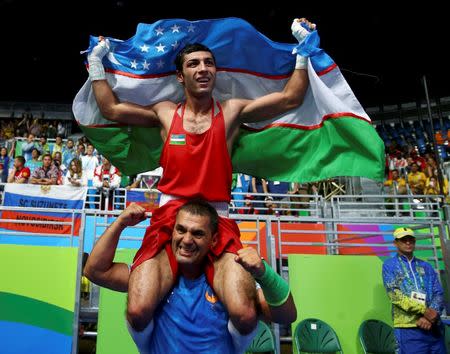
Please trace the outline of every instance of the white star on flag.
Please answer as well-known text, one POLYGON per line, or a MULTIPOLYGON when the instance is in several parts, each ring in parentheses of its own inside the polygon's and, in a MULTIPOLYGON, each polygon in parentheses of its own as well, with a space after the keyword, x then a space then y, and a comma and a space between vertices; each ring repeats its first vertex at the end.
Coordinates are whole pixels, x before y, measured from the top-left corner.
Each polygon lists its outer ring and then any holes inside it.
POLYGON ((166 52, 164 50, 165 46, 160 43, 157 47, 156 45, 157 52, 162 52, 162 53, 166 52))
POLYGON ((137 64, 136 60, 132 60, 134 61, 130 62, 131 66, 131 68, 136 69, 137 69, 138 62, 137 64))
POLYGON ((160 58, 159 62, 157 62, 157 64, 158 68, 162 68, 164 65, 164 60, 163 62, 160 58))
POLYGON ((177 49, 179 45, 178 41, 174 41, 176 42, 170 45, 173 47, 173 50, 177 49))
POLYGON ((147 63, 146 59, 142 64, 144 69, 147 70, 149 69, 150 65, 150 63, 147 63))
POLYGON ((188 32, 194 32, 195 28, 195 25, 194 27, 191 23, 188 27, 188 32))
POLYGON ((144 45, 140 46, 141 51, 144 52, 148 52, 149 47, 147 45, 143 44, 144 45))
POLYGON ((156 27, 156 34, 157 36, 165 34, 162 32, 164 31, 162 27, 158 27, 157 29, 156 27))
POLYGON ((174 25, 171 27, 172 33, 178 32, 177 33, 181 32, 179 30, 181 27, 175 24, 176 25, 174 25))

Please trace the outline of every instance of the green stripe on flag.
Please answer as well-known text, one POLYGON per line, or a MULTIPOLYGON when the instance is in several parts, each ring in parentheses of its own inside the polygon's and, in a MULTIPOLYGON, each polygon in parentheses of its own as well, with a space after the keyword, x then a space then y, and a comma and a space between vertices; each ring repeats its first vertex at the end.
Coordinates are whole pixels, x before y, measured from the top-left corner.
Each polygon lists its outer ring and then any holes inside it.
POLYGON ((359 176, 381 181, 384 177, 384 144, 370 123, 357 118, 346 117, 326 120, 321 128, 310 130, 295 129, 284 127, 274 127, 258 132, 251 132, 242 130, 233 152, 233 162, 234 170, 254 176, 265 177, 269 179, 289 182, 311 182, 339 176, 359 176))
MULTIPOLYGON (((273 127, 257 132, 241 129, 239 137, 235 143, 232 160, 234 171, 265 178, 289 182, 311 182, 339 176, 359 176, 381 181, 384 177, 384 144, 370 123, 350 116, 326 120, 321 128, 307 130, 284 127, 273 127)), ((151 170, 159 166, 159 157, 162 147, 159 128, 126 127, 90 128, 81 125, 83 131, 101 153, 109 157, 112 163, 123 173, 129 175, 151 170)))

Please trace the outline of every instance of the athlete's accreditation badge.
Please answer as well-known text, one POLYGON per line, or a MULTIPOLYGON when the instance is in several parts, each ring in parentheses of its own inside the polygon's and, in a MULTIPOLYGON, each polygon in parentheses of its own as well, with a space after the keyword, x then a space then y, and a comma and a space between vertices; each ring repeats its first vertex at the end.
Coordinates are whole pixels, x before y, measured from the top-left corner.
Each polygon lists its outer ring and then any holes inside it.
POLYGON ((170 136, 170 140, 169 144, 172 145, 186 145, 186 143, 185 134, 171 134, 170 136))

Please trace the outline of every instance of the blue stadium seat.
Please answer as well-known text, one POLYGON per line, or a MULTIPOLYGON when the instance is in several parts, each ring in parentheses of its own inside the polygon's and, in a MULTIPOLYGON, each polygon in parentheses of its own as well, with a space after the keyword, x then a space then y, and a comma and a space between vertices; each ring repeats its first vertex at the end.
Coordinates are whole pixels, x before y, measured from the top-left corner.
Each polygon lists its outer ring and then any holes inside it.
POLYGON ((435 131, 436 132, 441 130, 441 124, 440 119, 434 119, 433 122, 433 127, 435 131))
POLYGON ((424 154, 426 150, 426 143, 424 138, 420 138, 418 137, 416 141, 418 148, 420 154, 424 154))
POLYGON ((446 130, 450 130, 450 119, 447 117, 446 117, 443 119, 444 127, 446 130))
POLYGON ((447 146, 443 145, 438 145, 438 150, 440 155, 443 160, 447 160, 449 157, 447 150, 447 146))

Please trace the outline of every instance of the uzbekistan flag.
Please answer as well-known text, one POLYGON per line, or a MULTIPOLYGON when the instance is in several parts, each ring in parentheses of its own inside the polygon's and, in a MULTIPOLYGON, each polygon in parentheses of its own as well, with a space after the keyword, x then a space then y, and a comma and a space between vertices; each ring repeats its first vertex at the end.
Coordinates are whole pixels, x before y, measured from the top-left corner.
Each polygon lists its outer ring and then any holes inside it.
POLYGON ((82 210, 85 203, 87 188, 82 187, 60 186, 54 185, 48 186, 44 186, 28 184, 15 184, 9 183, 5 185, 3 206, 22 207, 24 210, 4 210, 1 214, 0 218, 25 221, 20 223, 4 222, 0 222, 0 228, 11 230, 34 233, 51 234, 68 234, 79 235, 79 231, 81 223, 81 213, 74 214, 74 224, 72 225, 72 212, 51 212, 52 209, 73 209, 82 210), (38 208, 47 209, 44 211, 30 211, 26 208, 38 208), (46 222, 60 222, 50 224, 46 222), (71 224, 60 224, 66 222, 71 224), (40 223, 33 223, 37 221, 40 223))
MULTIPOLYGON (((216 57, 218 71, 214 96, 219 102, 233 97, 251 99, 283 89, 294 68, 296 56, 292 54, 294 48, 310 58, 308 71, 310 83, 304 102, 300 107, 274 119, 242 126, 232 154, 234 171, 275 180, 302 182, 316 181, 339 176, 362 176, 382 181, 384 174, 384 145, 372 125, 370 119, 358 101, 335 63, 319 46, 319 38, 316 30, 299 46, 271 41, 244 20, 235 18, 189 21, 181 19, 160 20, 152 24, 139 24, 135 36, 125 41, 110 38, 112 49, 103 60, 108 82, 120 100, 146 105, 165 100, 176 102, 184 100, 183 87, 176 81, 174 61, 177 52, 187 43, 199 42, 209 47, 216 57)), ((100 152, 105 155, 125 174, 133 174, 158 168, 162 143, 158 128, 146 128, 118 125, 106 120, 99 111, 88 79, 76 96, 73 105, 74 116, 84 132, 100 152)), ((183 143, 182 136, 172 138, 171 143, 183 143)), ((97 37, 90 37, 90 49, 97 43, 97 37)))

